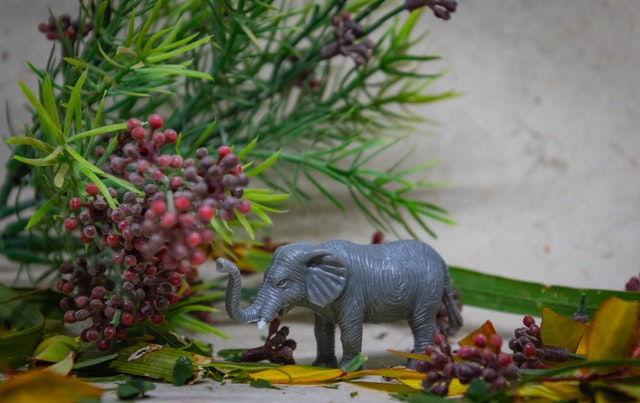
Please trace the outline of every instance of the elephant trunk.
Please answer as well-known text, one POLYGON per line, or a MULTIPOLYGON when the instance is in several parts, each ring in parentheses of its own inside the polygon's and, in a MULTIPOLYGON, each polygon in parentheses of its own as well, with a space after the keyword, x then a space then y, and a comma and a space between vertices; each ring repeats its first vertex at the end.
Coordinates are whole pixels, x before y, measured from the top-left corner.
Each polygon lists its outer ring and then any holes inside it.
POLYGON ((240 306, 241 292, 241 277, 238 268, 231 262, 220 257, 217 261, 217 271, 223 273, 228 273, 229 277, 226 296, 226 309, 229 316, 239 322, 245 323, 258 322, 258 326, 261 331, 266 325, 266 319, 259 317, 261 305, 257 302, 245 309, 240 306))

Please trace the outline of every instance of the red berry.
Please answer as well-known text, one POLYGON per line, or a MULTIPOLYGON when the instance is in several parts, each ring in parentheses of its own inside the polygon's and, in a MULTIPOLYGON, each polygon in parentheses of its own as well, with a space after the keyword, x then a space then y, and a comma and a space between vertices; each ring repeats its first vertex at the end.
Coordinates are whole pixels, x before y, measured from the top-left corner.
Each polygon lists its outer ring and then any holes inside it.
POLYGON ((500 353, 498 358, 500 365, 504 367, 512 363, 512 359, 511 358, 508 354, 504 353, 500 353))
POLYGON ((171 189, 172 190, 177 190, 183 185, 184 181, 184 179, 182 177, 178 176, 174 176, 169 179, 169 186, 171 189))
POLYGON ((102 338, 104 339, 100 339, 97 343, 97 348, 101 351, 105 351, 109 349, 110 344, 109 340, 102 338))
POLYGON ((184 211, 188 209, 190 205, 190 201, 187 197, 182 196, 174 198, 174 207, 180 211, 184 211))
POLYGON ((478 347, 479 348, 484 348, 486 345, 486 338, 483 334, 479 333, 475 335, 474 334, 473 341, 474 345, 478 347))
POLYGON ((189 247, 194 248, 200 245, 202 239, 201 238, 200 234, 197 232, 192 232, 187 235, 186 243, 189 247))
POLYGON ((160 131, 155 131, 153 134, 153 142, 155 145, 155 146, 159 148, 164 145, 166 140, 165 137, 164 133, 160 131))
POLYGON ((197 213, 198 217, 203 221, 207 222, 211 220, 215 214, 215 209, 212 207, 207 205, 203 205, 198 208, 197 213))
POLYGON ((174 272, 171 272, 167 277, 167 281, 173 285, 176 286, 178 286, 182 284, 182 278, 178 273, 174 272))
POLYGON ((528 357, 534 357, 536 352, 536 349, 534 344, 532 343, 526 343, 523 348, 523 353, 528 357))
POLYGON ((218 158, 221 159, 232 152, 231 148, 227 146, 220 146, 218 149, 218 158))
POLYGON ((179 300, 180 298, 178 294, 173 292, 167 294, 167 299, 169 300, 170 304, 176 304, 179 300))
POLYGON ((135 118, 130 118, 127 123, 127 129, 130 133, 131 132, 137 127, 140 127, 141 125, 141 121, 135 118))
POLYGON ((126 326, 131 326, 133 323, 133 316, 132 314, 128 312, 123 312, 120 318, 121 323, 126 326))
POLYGON ((64 293, 69 294, 71 294, 75 288, 75 284, 71 282, 66 282, 62 287, 61 291, 64 293))
POLYGON ((46 38, 50 40, 54 40, 58 39, 58 32, 56 31, 47 31, 45 35, 46 35, 46 38))
POLYGON ((177 219, 176 214, 172 212, 167 212, 162 215, 160 219, 160 225, 164 228, 169 229, 175 226, 177 219))
POLYGON ((72 198, 71 198, 69 202, 69 207, 73 210, 77 210, 82 206, 82 202, 80 198, 76 197, 72 198))
POLYGON ((230 173, 233 175, 237 175, 241 173, 242 173, 243 170, 242 165, 238 164, 232 169, 230 173))
POLYGON ((159 312, 155 312, 151 317, 151 321, 155 324, 160 324, 164 321, 164 317, 165 318, 163 314, 159 312))
POLYGON ((189 263, 195 266, 201 265, 206 260, 206 256, 205 252, 200 250, 196 250, 188 259, 189 263))
POLYGON ((75 323, 76 320, 75 315, 75 311, 71 310, 67 311, 66 311, 63 317, 64 322, 70 324, 75 323))
POLYGON ((130 226, 130 222, 128 220, 124 219, 118 223, 118 231, 122 232, 124 229, 130 226))
POLYGON ((162 215, 166 212, 167 206, 165 201, 163 200, 154 200, 151 205, 150 207, 154 214, 158 216, 162 215))
POLYGON ((136 162, 136 168, 138 172, 146 172, 149 167, 149 163, 147 160, 141 159, 136 162))
POLYGON ((225 221, 232 221, 235 216, 234 212, 229 210, 222 209, 221 211, 220 209, 220 218, 225 221))
POLYGON ((109 247, 113 248, 119 245, 119 238, 116 234, 112 233, 111 233, 106 236, 106 242, 109 247))
POLYGON ((175 130, 168 128, 170 129, 166 129, 164 133, 165 139, 167 143, 175 143, 177 139, 177 133, 175 130))
POLYGON ((124 270, 123 276, 126 281, 133 282, 137 279, 137 274, 134 270, 130 269, 125 269, 127 270, 124 270))
POLYGON ((94 196, 98 194, 99 190, 98 186, 94 183, 88 183, 85 188, 85 190, 89 195, 94 196))
POLYGON ((143 127, 139 126, 136 126, 131 132, 131 137, 139 144, 143 142, 146 136, 146 131, 143 127))
POLYGON ((156 114, 153 114, 149 116, 148 121, 150 128, 154 130, 158 129, 162 127, 164 123, 163 119, 160 115, 156 114))
POLYGON ((38 24, 38 29, 41 33, 45 33, 49 31, 49 24, 44 22, 42 22, 38 24))
POLYGON ((236 207, 239 213, 246 214, 251 211, 251 205, 249 201, 245 199, 240 199, 237 204, 236 207))
POLYGON ((109 326, 104 329, 103 334, 106 339, 111 339, 115 337, 117 332, 115 327, 113 326, 109 326))
POLYGON ((523 317, 523 323, 526 327, 530 327, 531 325, 535 324, 535 321, 533 317, 529 315, 523 317))
POLYGON ((176 169, 181 167, 183 163, 183 158, 179 155, 173 155, 171 159, 170 166, 172 168, 176 168, 176 169))
POLYGON ((71 231, 75 230, 77 227, 77 219, 73 217, 67 217, 69 218, 65 219, 64 224, 63 224, 65 229, 70 232, 71 231))
POLYGON ((171 162, 172 156, 165 154, 161 155, 160 155, 157 160, 158 165, 162 167, 167 167, 169 166, 171 162))
POLYGON ((502 345, 503 340, 502 339, 499 335, 495 334, 492 334, 490 340, 490 345, 497 351, 499 351, 502 345))

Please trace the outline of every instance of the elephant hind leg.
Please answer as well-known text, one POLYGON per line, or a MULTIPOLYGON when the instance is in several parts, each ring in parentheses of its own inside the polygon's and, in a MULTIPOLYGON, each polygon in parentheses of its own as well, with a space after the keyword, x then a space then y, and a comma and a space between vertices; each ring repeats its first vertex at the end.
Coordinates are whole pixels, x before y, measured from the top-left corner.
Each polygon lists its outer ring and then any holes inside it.
MULTIPOLYGON (((414 337, 413 353, 424 354, 424 350, 427 345, 432 344, 436 328, 435 316, 425 312, 416 312, 408 321, 414 337)), ((410 359, 407 366, 411 369, 415 369, 416 360, 410 359)))

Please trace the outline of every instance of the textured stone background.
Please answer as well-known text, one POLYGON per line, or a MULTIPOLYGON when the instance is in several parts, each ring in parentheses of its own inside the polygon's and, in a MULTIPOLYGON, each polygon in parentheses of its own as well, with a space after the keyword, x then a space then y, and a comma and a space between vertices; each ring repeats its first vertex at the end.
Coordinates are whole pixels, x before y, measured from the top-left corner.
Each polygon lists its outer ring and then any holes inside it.
MULTIPOLYGON (((456 89, 464 94, 458 98, 426 107, 418 112, 440 123, 423 125, 404 147, 417 147, 408 164, 438 159, 440 164, 426 173, 433 182, 448 182, 449 186, 417 195, 449 209, 458 226, 434 225, 440 238, 430 241, 449 263, 527 280, 582 287, 622 289, 628 277, 639 274, 640 232, 639 119, 640 91, 640 10, 635 0, 597 1, 504 0, 464 1, 448 23, 424 15, 431 33, 419 46, 421 53, 443 55, 443 62, 432 65, 435 70, 449 66, 450 72, 433 85, 436 90, 456 89)), ((28 117, 22 108, 23 100, 16 83, 17 79, 36 84, 25 63, 41 65, 47 60, 49 45, 35 29, 38 22, 47 19, 47 4, 57 12, 74 11, 75 1, 26 1, 4 0, 0 5, 0 94, 3 106, 8 101, 14 124, 19 127, 28 117)), ((292 205, 293 213, 276 218, 275 238, 321 240, 335 237, 368 243, 373 229, 355 212, 341 214, 319 197, 307 213, 292 205)), ((348 399, 350 387, 342 386, 339 390, 294 388, 278 391, 209 384, 177 390, 164 385, 154 393, 157 398, 190 400, 257 398, 254 394, 289 401, 323 401, 348 399)), ((406 325, 368 326, 364 348, 373 367, 391 363, 386 348, 405 349, 412 340, 406 325)), ((294 338, 299 341, 298 360, 310 362, 315 350, 308 312, 300 311, 287 318, 294 338)), ((251 327, 238 326, 222 319, 223 328, 233 336, 231 341, 211 340, 216 348, 257 345, 260 335, 251 327)), ((469 328, 491 317, 505 335, 520 324, 519 317, 469 308, 463 312, 469 328)), ((360 390, 357 400, 384 401, 387 395, 360 390)), ((0 145, 1 161, 9 157, 5 144, 0 145)), ((0 118, 1 135, 6 136, 4 113, 0 118)))

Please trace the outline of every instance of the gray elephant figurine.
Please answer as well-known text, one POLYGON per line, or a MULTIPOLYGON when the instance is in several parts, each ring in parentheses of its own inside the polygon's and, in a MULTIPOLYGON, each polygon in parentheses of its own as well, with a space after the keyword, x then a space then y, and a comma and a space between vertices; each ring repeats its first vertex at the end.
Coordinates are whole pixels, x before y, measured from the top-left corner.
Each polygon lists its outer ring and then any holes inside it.
MULTIPOLYGON (((413 352, 423 353, 425 346, 431 343, 436 329, 436 316, 442 301, 448 312, 450 325, 454 328, 462 327, 462 318, 453 297, 448 268, 441 256, 430 246, 415 239, 370 245, 360 245, 340 240, 330 240, 320 244, 301 242, 279 247, 274 253, 270 267, 265 271, 263 283, 252 305, 244 310, 240 305, 241 277, 236 265, 223 258, 217 259, 217 271, 229 273, 226 301, 226 310, 231 318, 244 323, 256 322, 261 330, 281 311, 300 306, 312 309, 315 313, 314 333, 317 341, 317 357, 313 365, 329 367, 338 367, 335 352, 335 326, 339 325, 343 350, 342 367, 362 350, 362 323, 379 323, 407 319, 414 336, 413 352)), ((408 367, 415 368, 415 360, 409 360, 408 367)))

